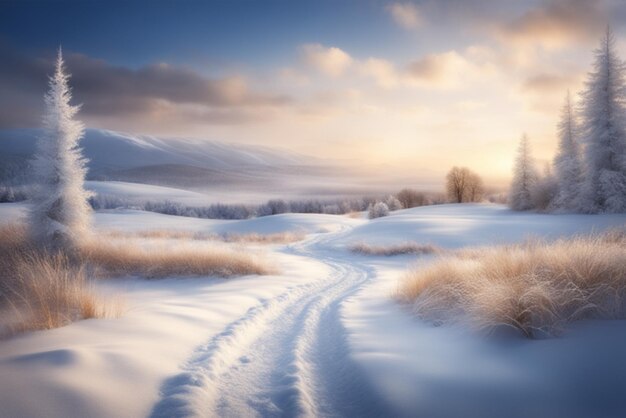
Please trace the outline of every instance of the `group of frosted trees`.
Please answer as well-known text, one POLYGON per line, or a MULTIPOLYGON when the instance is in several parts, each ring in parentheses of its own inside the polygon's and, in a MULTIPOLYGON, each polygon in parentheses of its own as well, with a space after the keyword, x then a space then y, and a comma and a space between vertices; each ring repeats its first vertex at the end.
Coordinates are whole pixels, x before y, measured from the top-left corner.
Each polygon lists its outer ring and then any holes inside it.
POLYGON ((580 105, 575 109, 568 91, 558 127, 559 143, 552 170, 547 169, 543 176, 537 173, 532 157, 528 138, 524 134, 519 145, 509 200, 511 208, 518 210, 540 209, 567 212, 598 213, 617 213, 626 212, 626 68, 615 52, 615 40, 609 28, 601 45, 595 52, 595 62, 586 82, 584 90, 580 95, 580 105))
POLYGON ((33 165, 37 186, 32 198, 33 205, 29 215, 31 235, 34 242, 46 248, 57 250, 75 247, 88 234, 90 221, 90 208, 87 200, 91 194, 84 189, 84 180, 86 172, 86 161, 77 145, 84 133, 83 124, 73 119, 80 107, 70 105, 71 93, 68 83, 69 76, 65 72, 61 50, 59 48, 55 71, 49 82, 49 90, 45 96, 45 111, 43 121, 43 134, 38 143, 33 165))

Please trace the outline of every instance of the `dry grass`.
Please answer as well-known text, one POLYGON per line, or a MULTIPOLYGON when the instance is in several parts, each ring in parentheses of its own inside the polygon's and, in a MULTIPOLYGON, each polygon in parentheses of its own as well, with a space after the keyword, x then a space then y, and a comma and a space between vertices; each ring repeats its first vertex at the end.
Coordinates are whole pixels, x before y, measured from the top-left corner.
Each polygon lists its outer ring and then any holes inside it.
POLYGON ((105 301, 96 294, 86 277, 84 264, 76 262, 63 254, 53 254, 44 252, 29 245, 26 236, 26 231, 23 226, 12 225, 0 227, 0 293, 0 309, 2 313, 0 321, 0 336, 5 336, 24 331, 57 328, 79 319, 110 317, 119 315, 121 311, 121 300, 109 300, 105 301))
POLYGON ((397 299, 411 305, 418 316, 435 323, 465 323, 477 328, 490 331, 504 325, 514 327, 530 337, 540 334, 557 334, 567 322, 585 318, 624 318, 626 311, 626 230, 617 230, 605 234, 562 239, 551 243, 535 241, 517 245, 462 250, 444 255, 430 266, 409 273, 397 291, 397 299))
POLYGON ((360 254, 378 256, 391 256, 412 254, 417 255, 423 255, 440 253, 441 249, 435 246, 427 244, 421 244, 413 242, 406 242, 406 243, 384 246, 378 246, 360 243, 350 246, 350 251, 360 254))
POLYGON ((262 234, 253 233, 243 234, 226 234, 220 236, 222 240, 226 242, 245 243, 279 244, 291 243, 303 240, 306 236, 306 234, 302 232, 295 232, 287 231, 282 233, 262 234))
POLYGON ((304 239, 306 235, 302 232, 298 232, 288 231, 280 233, 264 234, 253 233, 241 234, 232 234, 234 233, 222 234, 178 230, 177 230, 161 229, 163 230, 147 230, 130 232, 115 230, 106 231, 104 235, 114 238, 133 238, 156 239, 192 240, 201 241, 213 241, 237 243, 282 244, 296 242, 304 239))
MULTIPOLYGON (((97 295, 88 277, 137 275, 150 278, 172 276, 216 276, 227 277, 254 274, 271 274, 276 270, 259 258, 232 246, 193 241, 188 234, 157 231, 143 234, 139 237, 155 239, 122 239, 109 236, 82 243, 80 247, 69 253, 52 253, 29 244, 26 228, 22 225, 0 226, 0 336, 28 330, 56 328, 79 319, 108 317, 120 315, 121 309, 120 301, 115 298, 103 299, 97 295)), ((236 242, 284 242, 296 238, 296 234, 252 235, 223 237, 222 241, 236 242)))
POLYGON ((171 276, 215 276, 226 277, 255 274, 260 275, 271 274, 275 272, 274 268, 258 258, 248 253, 231 248, 181 242, 173 246, 171 242, 143 242, 136 240, 128 239, 110 241, 106 243, 96 242, 86 243, 80 251, 80 258, 90 265, 98 269, 99 273, 109 276, 120 276, 135 275, 151 278, 171 276))
POLYGON ((353 219, 359 219, 363 218, 363 212, 353 211, 346 214, 347 217, 353 219))

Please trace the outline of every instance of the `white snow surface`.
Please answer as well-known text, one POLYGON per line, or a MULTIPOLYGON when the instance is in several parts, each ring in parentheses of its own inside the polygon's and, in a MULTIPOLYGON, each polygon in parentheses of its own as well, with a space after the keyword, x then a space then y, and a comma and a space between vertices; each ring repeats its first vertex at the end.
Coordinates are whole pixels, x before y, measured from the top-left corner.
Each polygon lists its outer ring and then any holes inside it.
POLYGON ((113 181, 85 181, 85 188, 100 195, 106 195, 129 199, 131 201, 143 202, 150 201, 154 201, 158 202, 165 201, 170 201, 191 206, 197 206, 206 205, 212 203, 208 196, 201 193, 175 188, 145 184, 113 181))
MULTIPOLYGON (((415 257, 368 257, 350 253, 346 247, 355 242, 385 244, 410 240, 452 248, 518 241, 532 235, 552 238, 626 225, 626 215, 544 215, 512 212, 498 205, 444 205, 404 210, 370 221, 342 216, 288 214, 241 221, 221 221, 176 217, 130 210, 98 212, 94 216, 97 229, 179 229, 218 232, 263 233, 299 230, 310 234, 303 242, 258 248, 281 268, 281 275, 230 279, 202 278, 173 278, 155 281, 133 279, 104 281, 98 288, 123 298, 127 307, 122 318, 81 321, 56 330, 35 332, 0 342, 0 417, 31 416, 64 417, 294 416, 553 417, 625 416, 626 363, 621 360, 626 349, 626 321, 587 321, 574 324, 559 338, 528 340, 514 335, 497 338, 481 337, 457 328, 433 327, 414 318, 389 297, 406 269, 429 261, 415 257)), ((16 218, 25 206, 0 204, 0 223, 16 218)))

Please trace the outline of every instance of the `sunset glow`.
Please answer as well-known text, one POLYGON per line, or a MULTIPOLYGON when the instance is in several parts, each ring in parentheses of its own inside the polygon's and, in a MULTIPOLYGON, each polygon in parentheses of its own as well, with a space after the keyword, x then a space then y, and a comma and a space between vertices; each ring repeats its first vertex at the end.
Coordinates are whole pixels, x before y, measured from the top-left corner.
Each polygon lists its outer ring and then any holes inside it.
POLYGON ((183 6, 164 0, 144 8, 133 2, 125 3, 124 17, 112 13, 104 3, 79 3, 67 11, 43 2, 35 11, 23 3, 4 3, 0 14, 2 67, 1 127, 30 127, 40 119, 40 91, 50 70, 54 51, 60 42, 65 49, 76 99, 84 104, 82 115, 88 126, 145 134, 198 137, 286 148, 305 154, 369 166, 387 165, 395 175, 443 174, 453 164, 464 164, 479 170, 491 183, 503 184, 508 181, 515 145, 523 131, 529 135, 539 162, 550 160, 556 144, 555 126, 559 109, 568 88, 575 93, 581 88, 592 57, 592 51, 609 19, 613 17, 619 50, 623 50, 620 21, 626 7, 619 1, 451 1, 388 2, 371 0, 331 2, 184 2, 183 6), (20 26, 27 12, 35 23, 52 15, 61 22, 72 22, 72 30, 63 25, 27 32, 20 26), (87 30, 96 15, 101 30, 87 30), (25 91, 24 83, 37 86, 25 91))

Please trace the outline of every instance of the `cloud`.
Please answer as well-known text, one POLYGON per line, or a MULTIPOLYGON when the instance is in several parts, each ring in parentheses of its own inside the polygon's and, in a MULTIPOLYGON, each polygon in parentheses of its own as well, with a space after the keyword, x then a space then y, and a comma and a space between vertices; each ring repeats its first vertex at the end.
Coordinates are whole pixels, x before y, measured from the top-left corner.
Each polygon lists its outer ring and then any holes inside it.
POLYGON ((394 64, 387 60, 376 58, 370 58, 359 64, 360 71, 362 75, 373 78, 378 85, 384 88, 392 88, 398 86, 401 81, 401 75, 398 74, 394 64))
POLYGON ((521 84, 519 88, 520 98, 523 102, 526 108, 535 112, 549 114, 560 108, 564 97, 568 90, 574 93, 582 86, 585 75, 584 71, 578 72, 568 72, 558 73, 546 72, 538 73, 528 76, 521 84))
MULTIPOLYGON (((246 122, 254 113, 265 112, 270 108, 286 106, 292 99, 284 95, 261 92, 252 88, 244 77, 232 76, 216 79, 207 77, 188 68, 161 63, 133 69, 112 65, 102 60, 94 59, 83 54, 65 53, 66 65, 72 76, 70 81, 76 103, 84 103, 80 114, 87 118, 106 118, 113 120, 133 117, 146 121, 166 118, 168 111, 177 114, 175 119, 207 124, 246 122)), ((5 44, 0 44, 0 62, 4 63, 0 71, 0 113, 4 115, 0 120, 0 126, 32 126, 40 124, 42 96, 46 88, 47 76, 53 72, 53 60, 30 57, 19 53, 5 44)))
POLYGON ((550 92, 558 91, 564 92, 568 89, 572 89, 580 83, 580 77, 575 76, 549 73, 539 73, 541 74, 536 74, 529 77, 523 82, 522 89, 527 92, 538 93, 542 94, 549 90, 550 92))
POLYGON ((474 63, 469 61, 465 56, 453 50, 448 52, 428 54, 410 63, 407 67, 406 72, 409 79, 422 86, 447 87, 455 87, 461 84, 463 80, 467 81, 480 70, 474 63))
POLYGON ((502 40, 522 44, 530 43, 552 48, 560 47, 578 41, 584 41, 595 40, 608 21, 607 8, 604 0, 543 0, 539 5, 526 11, 512 19, 500 22, 495 27, 495 34, 502 40))
POLYGON ((396 24, 406 29, 413 29, 419 27, 422 23, 422 18, 416 6, 411 3, 392 3, 386 8, 396 24))
POLYGON ((320 44, 305 44, 300 47, 300 52, 303 60, 306 65, 330 77, 336 78, 344 74, 353 61, 349 54, 336 47, 326 47, 320 44))

